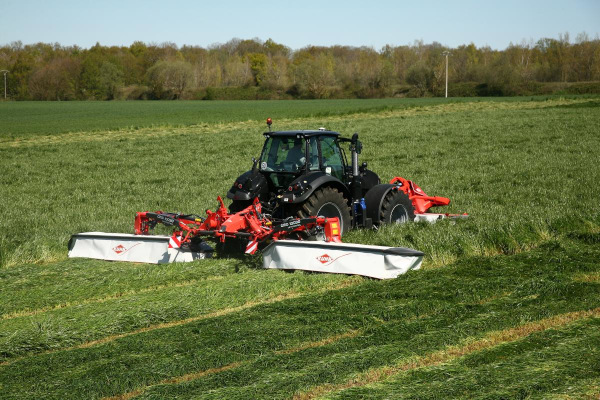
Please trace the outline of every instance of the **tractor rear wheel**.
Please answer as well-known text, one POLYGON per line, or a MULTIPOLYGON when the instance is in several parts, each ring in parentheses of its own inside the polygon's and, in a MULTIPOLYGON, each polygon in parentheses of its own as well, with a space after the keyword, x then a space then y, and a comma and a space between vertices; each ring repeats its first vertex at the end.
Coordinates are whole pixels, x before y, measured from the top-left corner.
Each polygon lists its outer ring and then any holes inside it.
POLYGON ((350 228, 350 209, 346 200, 342 194, 337 189, 330 187, 325 187, 315 191, 299 208, 297 212, 297 216, 303 218, 311 216, 321 216, 329 218, 336 217, 340 220, 342 235, 350 228))
POLYGON ((380 213, 381 223, 390 224, 400 224, 415 220, 414 206, 408 196, 403 192, 399 190, 391 190, 385 197, 382 204, 380 213))

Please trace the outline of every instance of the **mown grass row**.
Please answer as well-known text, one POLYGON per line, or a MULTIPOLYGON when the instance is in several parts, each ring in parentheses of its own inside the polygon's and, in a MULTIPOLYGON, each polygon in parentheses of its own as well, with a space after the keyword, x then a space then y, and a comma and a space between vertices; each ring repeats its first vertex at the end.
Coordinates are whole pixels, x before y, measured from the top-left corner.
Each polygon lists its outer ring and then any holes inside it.
POLYGON ((41 310, 46 310, 106 297, 116 297, 130 293, 134 294, 147 289, 174 286, 187 282, 195 282, 204 280, 221 278, 235 272, 228 260, 214 261, 210 263, 178 263, 167 265, 153 265, 134 263, 108 263, 98 260, 70 259, 59 262, 46 264, 42 266, 35 264, 27 264, 17 267, 0 270, 0 279, 3 283, 3 290, 0 294, 0 320, 41 310))
MULTIPOLYGON (((310 392, 321 385, 342 385, 369 371, 388 367, 483 338, 496 332, 550 318, 560 321, 563 314, 598 309, 600 283, 572 279, 577 275, 598 273, 599 240, 598 233, 585 233, 580 240, 547 243, 539 249, 512 256, 462 258, 460 262, 442 269, 414 272, 393 281, 364 280, 360 285, 260 305, 229 314, 127 336, 88 347, 29 356, 0 367, 0 381, 6 398, 60 398, 113 396, 132 392, 147 398, 190 397, 209 398, 285 398, 310 392), (311 342, 323 344, 310 347, 311 342)), ((500 342, 478 358, 481 362, 508 363, 518 371, 521 360, 511 346, 529 346, 518 341, 504 348, 500 342)), ((495 375, 532 394, 542 395, 550 392, 549 379, 536 387, 536 375, 516 376, 495 375)), ((581 363, 575 371, 556 369, 554 374, 574 381, 594 373, 594 363, 581 363)), ((565 351, 572 360, 574 343, 567 347, 554 345, 547 350, 550 357, 558 357, 565 351)), ((472 366, 477 358, 466 358, 460 372, 470 377, 479 373, 472 366)), ((554 334, 544 331, 531 338, 535 346, 554 334)), ((397 385, 377 389, 382 396, 397 392, 397 385)), ((581 337, 580 343, 595 343, 597 336, 581 337)), ((429 386, 438 396, 446 392, 430 382, 429 386)), ((458 393, 464 388, 458 383, 447 392, 458 393)), ((357 397, 366 389, 354 388, 349 392, 357 397)), ((576 320, 570 319, 565 327, 566 336, 576 320)), ((513 338, 517 341, 529 337, 527 331, 513 338)), ((528 357, 526 362, 535 363, 535 357, 528 357)), ((585 322, 591 330, 596 322, 585 322)), ((551 329, 562 329, 560 323, 551 329)))
MULTIPOLYGON (((293 297, 357 283, 356 278, 334 275, 281 274, 276 271, 259 271, 252 269, 243 272, 215 275, 196 280, 190 280, 163 286, 151 286, 144 289, 133 289, 115 294, 110 292, 104 296, 96 296, 79 300, 77 286, 72 286, 68 280, 62 281, 61 290, 73 292, 76 299, 47 308, 7 315, 0 323, 0 362, 21 356, 70 347, 76 347, 91 342, 142 330, 157 329, 166 324, 186 323, 208 317, 215 313, 225 314, 282 298, 293 297)), ((105 285, 107 291, 114 290, 107 281, 105 285)), ((195 268, 201 271, 203 266, 196 264, 195 268)), ((99 276, 92 272, 89 276, 99 276)))
POLYGON ((517 398, 596 399, 600 393, 600 371, 597 366, 600 361, 600 318, 591 318, 576 323, 534 334, 521 340, 502 344, 470 354, 442 365, 418 368, 399 373, 388 380, 374 384, 342 390, 328 395, 329 399, 409 399, 413 398, 426 399, 444 398, 448 399, 477 398, 517 398))

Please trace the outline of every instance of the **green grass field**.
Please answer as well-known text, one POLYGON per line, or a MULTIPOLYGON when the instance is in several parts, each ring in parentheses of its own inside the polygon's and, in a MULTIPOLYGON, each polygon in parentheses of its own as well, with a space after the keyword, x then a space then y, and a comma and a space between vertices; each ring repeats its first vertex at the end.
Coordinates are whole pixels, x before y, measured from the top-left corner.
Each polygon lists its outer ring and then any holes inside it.
MULTIPOLYGON (((100 131, 122 129, 134 130, 147 127, 182 127, 200 124, 226 123, 244 121, 263 121, 268 117, 278 120, 283 118, 322 117, 423 107, 429 105, 485 101, 504 102, 520 101, 524 99, 504 97, 487 99, 475 98, 457 98, 448 100, 439 98, 417 99, 358 99, 336 100, 250 101, 124 101, 98 102, 87 101, 57 102, 4 102, 0 108, 0 142, 35 135, 52 135, 58 133, 100 131)), ((535 101, 556 98, 556 96, 534 96, 526 99, 535 101)), ((572 98, 586 98, 587 96, 566 96, 572 98)))
POLYGON ((415 100, 231 102, 0 103, 0 388, 1 398, 153 398, 262 399, 512 398, 597 399, 600 395, 600 155, 600 97, 555 97, 451 101, 443 99, 415 100), (69 235, 84 231, 132 232, 135 211, 158 209, 199 213, 216 206, 216 195, 224 195, 236 176, 251 167, 251 157, 260 153, 265 117, 273 116, 275 129, 308 129, 324 126, 348 136, 358 131, 365 146, 361 158, 386 181, 396 174, 415 181, 429 194, 451 197, 449 212, 469 212, 469 220, 387 227, 379 231, 356 230, 346 235, 343 241, 418 248, 426 253, 423 268, 387 282, 344 276, 261 270, 259 256, 236 259, 223 258, 163 266, 66 259, 69 235))
MULTIPOLYGON (((378 99, 360 100, 337 100, 332 108, 332 102, 320 100, 278 101, 189 101, 167 102, 163 101, 63 102, 12 102, 4 104, 0 109, 0 119, 7 122, 0 127, 0 137, 5 138, 14 138, 32 135, 44 135, 68 132, 111 130, 123 128, 138 129, 144 127, 179 127, 205 123, 222 123, 253 120, 262 122, 268 115, 274 119, 316 116, 338 115, 420 106, 424 104, 439 104, 441 100, 432 98, 427 100, 378 99)), ((457 99, 456 101, 473 101, 473 99, 457 99)))

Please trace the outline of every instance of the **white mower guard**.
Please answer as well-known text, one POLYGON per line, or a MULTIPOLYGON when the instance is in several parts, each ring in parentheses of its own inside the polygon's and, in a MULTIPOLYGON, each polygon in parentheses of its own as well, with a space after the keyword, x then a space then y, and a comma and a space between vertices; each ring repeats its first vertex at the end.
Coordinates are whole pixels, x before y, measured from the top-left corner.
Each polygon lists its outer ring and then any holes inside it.
MULTIPOLYGON (((271 242, 263 251, 263 268, 291 270, 301 270, 364 276, 379 279, 392 279, 411 270, 420 268, 424 254, 414 249, 344 243, 313 241, 280 240, 271 242)), ((118 233, 88 232, 73 235, 69 243, 68 258, 89 258, 102 260, 159 264, 177 262, 188 262, 211 257, 213 250, 208 244, 202 242, 200 251, 187 251, 176 247, 176 243, 170 243, 172 236, 122 234, 118 233)))
POLYGON ((271 243, 263 251, 263 268, 290 270, 300 270, 365 276, 380 279, 392 279, 411 270, 417 270, 421 266, 424 253, 413 249, 329 242, 285 240, 279 240, 271 243))
POLYGON ((448 218, 452 220, 461 219, 467 219, 469 216, 466 214, 457 214, 435 213, 415 213, 415 217, 414 222, 424 222, 435 223, 440 220, 448 218))
POLYGON ((69 242, 68 258, 88 258, 112 261, 137 262, 159 264, 175 262, 187 262, 211 257, 213 249, 203 242, 200 251, 188 251, 176 248, 176 244, 170 243, 171 236, 149 235, 140 235, 117 233, 87 232, 73 235, 69 242))

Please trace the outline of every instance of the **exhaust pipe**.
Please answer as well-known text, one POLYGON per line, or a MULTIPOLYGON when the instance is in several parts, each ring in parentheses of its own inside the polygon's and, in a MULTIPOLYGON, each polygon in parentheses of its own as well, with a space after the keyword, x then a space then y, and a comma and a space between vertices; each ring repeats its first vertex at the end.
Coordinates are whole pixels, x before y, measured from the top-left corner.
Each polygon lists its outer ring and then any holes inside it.
POLYGON ((358 162, 358 154, 360 154, 362 150, 362 144, 358 139, 358 133, 354 133, 352 137, 350 149, 351 150, 352 164, 352 195, 353 199, 352 210, 354 227, 361 226, 369 229, 372 225, 372 221, 366 217, 366 204, 362 194, 362 180, 361 180, 358 162))
POLYGON ((362 143, 358 139, 358 133, 354 133, 352 137, 351 146, 352 167, 353 181, 352 179, 353 193, 353 197, 355 200, 362 197, 361 184, 359 170, 358 159, 358 155, 362 149, 362 143))

